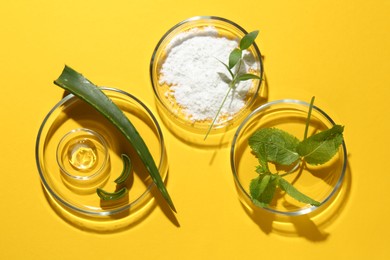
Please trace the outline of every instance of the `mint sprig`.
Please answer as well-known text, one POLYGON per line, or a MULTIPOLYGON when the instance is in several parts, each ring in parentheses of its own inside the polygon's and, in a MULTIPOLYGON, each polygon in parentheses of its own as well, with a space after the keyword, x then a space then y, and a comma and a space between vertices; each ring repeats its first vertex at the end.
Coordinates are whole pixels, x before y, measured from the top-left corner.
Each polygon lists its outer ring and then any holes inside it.
POLYGON ((220 113, 223 106, 227 99, 227 98, 231 91, 235 89, 240 81, 244 81, 253 79, 257 79, 262 80, 259 76, 249 73, 240 73, 240 69, 243 61, 242 60, 243 51, 249 48, 254 42, 259 32, 260 31, 254 31, 245 35, 240 41, 239 46, 232 51, 229 56, 228 65, 222 61, 218 60, 227 70, 231 78, 229 83, 227 92, 224 97, 220 106, 208 129, 204 139, 205 141, 208 136, 220 113), (236 68, 233 72, 233 70, 236 66, 236 68))
POLYGON ((278 187, 296 200, 305 203, 319 207, 321 203, 309 197, 298 190, 283 177, 292 173, 299 167, 293 167, 306 163, 310 165, 318 165, 326 163, 334 157, 343 141, 343 133, 344 127, 340 125, 335 125, 329 129, 307 137, 307 132, 314 101, 314 96, 311 101, 305 127, 304 140, 300 141, 294 136, 283 130, 275 128, 265 128, 257 130, 249 139, 248 143, 259 162, 256 171, 259 175, 250 182, 250 194, 255 205, 262 207, 268 206, 271 202, 278 187), (270 163, 277 165, 288 166, 294 168, 290 171, 283 174, 275 173, 271 172, 268 165, 270 163))

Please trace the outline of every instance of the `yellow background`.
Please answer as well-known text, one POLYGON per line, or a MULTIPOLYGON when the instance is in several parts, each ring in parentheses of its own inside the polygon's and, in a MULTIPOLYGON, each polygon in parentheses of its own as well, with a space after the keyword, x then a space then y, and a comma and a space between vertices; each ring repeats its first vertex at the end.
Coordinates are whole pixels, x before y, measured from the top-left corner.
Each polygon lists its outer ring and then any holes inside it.
POLYGON ((209 0, 187 1, 171 0, 133 1, 61 0, 14 0, 2 2, 0 10, 0 111, 1 127, 0 172, 1 176, 0 205, 0 259, 165 259, 271 259, 313 259, 390 259, 389 238, 390 229, 388 149, 389 145, 389 120, 390 1, 264 1, 256 0, 238 1, 215 1, 209 0), (59 76, 64 64, 70 65, 98 84, 122 89, 135 95, 147 104, 157 115, 149 75, 149 62, 155 46, 160 38, 167 30, 180 21, 196 15, 216 15, 232 20, 249 31, 257 29, 261 31, 257 42, 265 59, 265 68, 268 84, 268 100, 287 98, 309 100, 312 95, 316 95, 316 104, 328 112, 337 122, 345 125, 345 138, 349 156, 348 183, 341 206, 329 221, 317 226, 315 221, 305 218, 291 219, 286 225, 293 224, 293 232, 278 231, 272 217, 262 213, 251 217, 240 204, 230 169, 229 147, 213 150, 194 148, 178 140, 162 125, 167 145, 169 164, 168 189, 179 213, 172 215, 161 201, 145 219, 122 231, 105 234, 84 231, 62 219, 50 206, 43 192, 35 162, 35 139, 43 118, 62 97, 63 91, 51 82, 59 76))

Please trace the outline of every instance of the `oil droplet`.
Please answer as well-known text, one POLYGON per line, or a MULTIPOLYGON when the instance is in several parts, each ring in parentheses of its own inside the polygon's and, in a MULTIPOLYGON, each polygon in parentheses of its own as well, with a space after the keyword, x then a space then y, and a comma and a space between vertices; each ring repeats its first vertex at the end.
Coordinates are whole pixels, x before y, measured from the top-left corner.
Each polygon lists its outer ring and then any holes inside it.
POLYGON ((94 167, 96 163, 97 159, 97 151, 96 147, 92 141, 88 139, 81 139, 83 140, 78 140, 73 144, 69 147, 68 153, 69 159, 70 164, 75 168, 79 170, 86 171, 92 170, 94 167))

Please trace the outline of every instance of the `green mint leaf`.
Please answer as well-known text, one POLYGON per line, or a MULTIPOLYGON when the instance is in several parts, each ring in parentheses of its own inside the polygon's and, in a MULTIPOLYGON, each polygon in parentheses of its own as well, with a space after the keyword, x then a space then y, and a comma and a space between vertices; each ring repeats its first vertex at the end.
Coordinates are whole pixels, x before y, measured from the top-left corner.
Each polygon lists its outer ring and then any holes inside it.
POLYGON ((251 181, 250 186, 250 194, 255 205, 257 205, 261 207, 264 207, 268 205, 272 200, 274 196, 277 187, 278 179, 276 175, 270 174, 264 174, 257 177, 251 181))
POLYGON ((297 151, 304 159, 307 163, 313 165, 317 165, 325 163, 331 159, 337 152, 339 148, 343 141, 343 135, 342 135, 344 127, 339 125, 335 125, 330 129, 326 130, 309 137, 301 142, 297 147, 297 151))
POLYGON ((237 48, 235 49, 230 53, 229 58, 229 69, 231 69, 238 63, 242 56, 242 50, 241 50, 237 48))
POLYGON ((258 80, 262 79, 258 76, 253 74, 246 73, 248 74, 243 74, 237 77, 237 81, 244 81, 252 79, 260 79, 258 80))
POLYGON ((239 45, 241 50, 244 50, 248 48, 252 45, 256 38, 259 32, 258 30, 251 32, 245 35, 241 40, 239 45))
POLYGON ((255 171, 259 174, 263 174, 270 173, 267 162, 263 162, 265 163, 260 163, 260 165, 256 166, 256 167, 255 171))
POLYGON ((260 174, 264 173, 268 173, 270 172, 268 166, 267 154, 266 147, 263 145, 256 145, 256 148, 252 148, 251 146, 252 149, 256 155, 260 164, 261 165, 257 166, 256 171, 257 172, 260 174))
POLYGON ((321 205, 321 203, 317 201, 316 201, 297 190, 294 186, 287 181, 281 177, 279 177, 278 186, 283 190, 289 195, 298 201, 301 201, 299 202, 310 204, 317 207, 321 205))
POLYGON ((252 197, 257 198, 263 193, 269 182, 271 178, 271 175, 267 174, 263 174, 265 175, 261 175, 251 181, 250 186, 250 192, 252 197))
POLYGON ((298 139, 292 135, 282 130, 274 128, 264 128, 255 132, 249 139, 249 144, 254 153, 260 158, 266 158, 266 162, 267 161, 273 162, 282 165, 290 165, 301 157, 299 155, 296 151, 296 147, 300 144, 298 139))

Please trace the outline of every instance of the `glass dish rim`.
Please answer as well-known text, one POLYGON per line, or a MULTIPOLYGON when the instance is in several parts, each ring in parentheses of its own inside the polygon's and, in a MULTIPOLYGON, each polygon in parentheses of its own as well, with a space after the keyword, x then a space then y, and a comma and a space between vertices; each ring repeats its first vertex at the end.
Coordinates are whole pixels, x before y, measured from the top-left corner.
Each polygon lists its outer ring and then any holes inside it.
MULTIPOLYGON (((169 35, 175 30, 186 23, 199 21, 200 20, 215 20, 227 23, 235 27, 246 35, 248 33, 243 27, 232 21, 228 19, 218 16, 194 16, 189 18, 188 18, 179 22, 165 32, 156 45, 153 51, 149 66, 149 74, 152 87, 154 95, 157 100, 169 113, 173 113, 171 109, 161 100, 159 95, 157 92, 155 84, 153 82, 153 67, 154 63, 158 61, 158 59, 156 59, 156 55, 162 44, 169 35)), ((258 57, 259 57, 260 73, 260 77, 259 82, 256 88, 256 90, 253 96, 245 106, 245 108, 250 107, 256 102, 256 98, 261 88, 262 82, 264 79, 264 66, 262 58, 261 52, 256 43, 254 41, 253 46, 258 57)), ((219 125, 214 128, 217 129, 223 129, 226 125, 219 125)), ((185 124, 185 122, 181 122, 184 120, 178 120, 181 124, 185 124)))
MULTIPOLYGON (((237 175, 234 159, 235 152, 235 148, 237 141, 237 139, 241 132, 242 128, 244 128, 248 121, 259 112, 264 110, 273 105, 284 104, 302 105, 308 107, 311 105, 307 102, 295 99, 281 99, 279 100, 271 101, 261 105, 251 112, 242 122, 237 129, 234 135, 230 150, 230 161, 232 173, 236 184, 247 199, 252 200, 242 185, 237 175)), ((344 160, 342 165, 341 174, 336 184, 333 189, 328 196, 324 199, 319 207, 313 206, 295 211, 287 212, 264 207, 261 208, 272 213, 289 216, 296 216, 308 214, 322 207, 336 194, 340 187, 345 177, 348 161, 347 154, 347 150, 344 138, 343 140, 342 147, 344 160)), ((334 121, 330 116, 317 106, 313 105, 313 110, 317 111, 329 121, 332 125, 336 125, 334 121)))
POLYGON ((56 159, 60 169, 66 176, 72 179, 79 180, 87 180, 96 178, 103 170, 107 163, 109 158, 108 153, 108 146, 107 142, 103 136, 97 132, 91 129, 81 127, 79 128, 73 129, 67 133, 61 138, 60 142, 57 146, 56 153, 56 159), (76 176, 69 173, 65 168, 63 162, 61 162, 60 155, 60 147, 61 143, 71 136, 72 134, 81 133, 79 132, 83 132, 87 133, 92 136, 95 136, 99 141, 101 143, 104 150, 104 161, 103 163, 97 171, 91 175, 85 176, 76 176))
MULTIPOLYGON (((56 109, 65 103, 73 98, 77 97, 73 94, 70 93, 64 97, 56 104, 50 110, 45 117, 39 128, 36 140, 35 147, 35 159, 41 182, 46 190, 54 199, 58 201, 60 205, 63 205, 72 210, 76 212, 91 216, 101 217, 114 215, 125 211, 129 209, 140 202, 149 194, 151 190, 154 186, 154 183, 149 184, 145 191, 134 201, 121 207, 116 209, 99 212, 92 211, 81 209, 72 205, 60 197, 50 186, 47 182, 44 176, 43 171, 40 166, 40 159, 39 155, 41 140, 41 136, 44 128, 47 122, 56 109)), ((158 170, 163 164, 166 156, 166 152, 164 138, 160 125, 150 109, 139 99, 133 95, 123 90, 111 87, 107 87, 99 86, 98 88, 104 91, 110 91, 124 95, 135 101, 139 105, 145 110, 152 120, 156 128, 159 137, 160 147, 160 160, 158 166, 158 170)))

